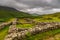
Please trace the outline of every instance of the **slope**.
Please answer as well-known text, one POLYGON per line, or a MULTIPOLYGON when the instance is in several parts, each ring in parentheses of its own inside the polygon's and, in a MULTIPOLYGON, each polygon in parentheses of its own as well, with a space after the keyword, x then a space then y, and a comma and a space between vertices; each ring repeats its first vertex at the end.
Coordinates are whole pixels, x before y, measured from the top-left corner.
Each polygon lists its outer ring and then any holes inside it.
POLYGON ((13 8, 6 7, 0 6, 0 21, 4 21, 10 18, 22 17, 30 17, 32 15, 22 12, 20 12, 13 8))

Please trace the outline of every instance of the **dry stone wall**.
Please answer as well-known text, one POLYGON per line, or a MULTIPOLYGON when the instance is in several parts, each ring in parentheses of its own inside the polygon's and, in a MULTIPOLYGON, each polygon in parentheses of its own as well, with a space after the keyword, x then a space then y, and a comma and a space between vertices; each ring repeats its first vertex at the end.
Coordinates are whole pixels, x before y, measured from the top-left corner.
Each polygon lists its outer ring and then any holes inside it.
POLYGON ((5 22, 1 24, 0 25, 0 30, 4 28, 5 26, 9 26, 13 24, 13 25, 18 23, 17 20, 19 19, 15 18, 13 21, 5 22))
POLYGON ((4 28, 6 26, 11 25, 12 22, 5 22, 1 24, 0 25, 0 30, 4 28))
POLYGON ((9 29, 10 29, 9 32, 10 33, 6 36, 5 40, 23 40, 21 39, 26 38, 28 32, 32 35, 34 35, 42 32, 46 32, 46 31, 55 29, 60 28, 60 22, 41 22, 40 24, 40 22, 36 24, 33 28, 26 29, 22 28, 16 28, 16 23, 15 21, 15 25, 13 21, 13 25, 11 25, 9 29))

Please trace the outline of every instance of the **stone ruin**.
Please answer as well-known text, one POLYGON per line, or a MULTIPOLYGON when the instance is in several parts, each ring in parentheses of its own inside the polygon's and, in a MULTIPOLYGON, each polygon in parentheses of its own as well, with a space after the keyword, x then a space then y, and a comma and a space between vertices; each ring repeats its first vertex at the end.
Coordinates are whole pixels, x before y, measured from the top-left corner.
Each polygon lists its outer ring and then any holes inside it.
POLYGON ((0 25, 0 30, 4 28, 6 26, 12 25, 10 24, 13 22, 5 22, 1 24, 0 25))
MULTIPOLYGON (((16 28, 16 24, 18 23, 18 19, 16 17, 16 19, 10 22, 7 22, 0 24, 0 29, 4 28, 5 26, 10 25, 9 27, 8 34, 5 38, 4 40, 21 40, 27 37, 28 33, 31 33, 29 34, 34 35, 42 32, 46 32, 46 31, 55 29, 60 28, 60 22, 37 22, 36 24, 34 20, 34 22, 36 25, 32 28, 27 29, 29 28, 16 28)), ((29 20, 30 22, 30 19, 29 20)))
POLYGON ((15 18, 15 20, 7 22, 1 23, 0 26, 0 30, 4 28, 5 26, 9 26, 13 24, 17 24, 17 20, 19 19, 15 18))
POLYGON ((42 23, 38 23, 32 28, 27 29, 21 28, 16 28, 16 25, 15 24, 10 26, 9 30, 10 28, 10 30, 8 34, 5 39, 6 40, 22 40, 22 39, 27 37, 27 33, 31 33, 29 34, 34 35, 42 32, 46 32, 46 31, 55 29, 60 28, 60 22, 40 22, 42 23))
MULTIPOLYGON (((11 22, 7 22, 0 24, 0 29, 4 28, 5 26, 10 25, 9 29, 8 34, 5 38, 4 40, 22 40, 24 37, 25 39, 28 32, 32 35, 34 35, 42 32, 46 32, 46 31, 55 29, 60 28, 60 22, 37 22, 35 26, 32 28, 26 29, 28 28, 16 28, 16 24, 18 23, 18 19, 17 18, 11 22)), ((35 21, 31 21, 30 19, 27 19, 27 21, 30 21, 35 23, 35 21)), ((25 18, 25 20, 26 20, 26 19, 25 18)))
POLYGON ((8 34, 5 38, 4 40, 19 40, 17 39, 22 40, 20 39, 25 38, 25 34, 26 36, 28 31, 27 30, 27 29, 22 28, 18 29, 20 28, 16 28, 16 25, 11 25, 9 28, 8 34))

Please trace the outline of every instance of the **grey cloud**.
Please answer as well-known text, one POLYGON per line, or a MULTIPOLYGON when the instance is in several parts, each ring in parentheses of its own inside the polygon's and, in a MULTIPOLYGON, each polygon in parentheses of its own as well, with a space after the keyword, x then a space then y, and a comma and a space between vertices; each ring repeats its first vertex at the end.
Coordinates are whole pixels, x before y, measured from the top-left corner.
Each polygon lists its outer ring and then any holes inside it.
MULTIPOLYGON (((37 8, 38 8, 42 7, 44 9, 41 11, 46 11, 45 13, 47 13, 49 12, 47 11, 45 10, 49 10, 51 13, 52 11, 51 12, 50 10, 55 9, 53 8, 57 9, 58 7, 60 10, 60 0, 0 0, 0 6, 5 6, 12 7, 20 11, 20 10, 27 11, 29 11, 26 9, 32 9, 32 11, 34 7, 35 8, 37 9, 35 10, 39 10, 37 8)), ((39 12, 37 12, 37 13, 38 13, 39 12)), ((43 13, 44 12, 42 12, 42 13, 43 13)))
POLYGON ((60 7, 60 1, 58 0, 17 0, 17 2, 19 2, 23 3, 32 7, 41 7, 48 6, 57 8, 60 7), (49 2, 50 1, 52 2, 49 2))
POLYGON ((46 7, 44 6, 53 7, 58 7, 56 8, 60 7, 60 3, 59 0, 51 0, 51 2, 50 2, 46 0, 0 0, 0 5, 6 6, 10 6, 15 7, 16 6, 18 8, 22 6, 22 8, 27 7, 27 9, 29 5, 29 8, 40 7, 46 7), (18 5, 22 4, 21 5, 21 6, 18 5), (57 4, 58 4, 58 5, 57 6, 57 4), (25 5, 25 6, 24 7, 24 5, 25 5))
POLYGON ((29 6, 20 2, 16 2, 15 0, 0 0, 0 6, 5 6, 12 7, 16 9, 22 9, 30 7, 29 6))

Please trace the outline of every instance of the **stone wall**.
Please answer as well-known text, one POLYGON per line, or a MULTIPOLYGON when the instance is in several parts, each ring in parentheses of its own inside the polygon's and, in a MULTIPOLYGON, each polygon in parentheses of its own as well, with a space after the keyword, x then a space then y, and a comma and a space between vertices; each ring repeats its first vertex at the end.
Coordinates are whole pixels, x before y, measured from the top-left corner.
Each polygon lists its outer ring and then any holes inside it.
POLYGON ((11 25, 12 22, 5 22, 1 24, 0 25, 0 30, 9 25, 11 25))
POLYGON ((3 22, 5 23, 0 24, 0 30, 4 28, 5 26, 9 26, 13 24, 13 25, 18 23, 17 20, 17 18, 14 19, 14 20, 7 22, 3 22))
MULTIPOLYGON (((16 28, 16 21, 15 24, 14 24, 10 26, 8 35, 6 36, 5 40, 21 40, 26 37, 27 33, 31 33, 29 34, 34 35, 42 32, 46 32, 46 31, 55 29, 60 28, 60 22, 41 22, 40 24, 40 22, 36 24, 33 28, 26 29, 22 28, 16 28)), ((14 23, 14 22, 13 21, 13 23, 14 23)))

